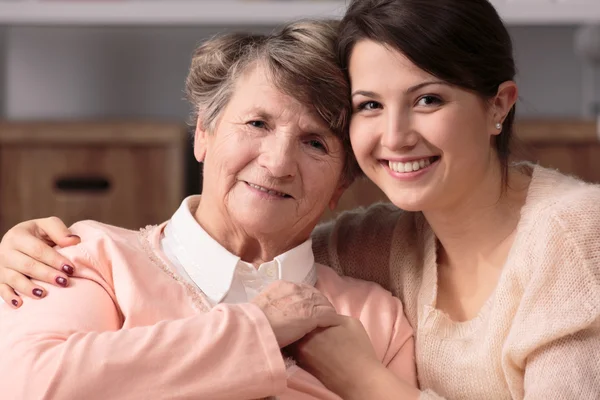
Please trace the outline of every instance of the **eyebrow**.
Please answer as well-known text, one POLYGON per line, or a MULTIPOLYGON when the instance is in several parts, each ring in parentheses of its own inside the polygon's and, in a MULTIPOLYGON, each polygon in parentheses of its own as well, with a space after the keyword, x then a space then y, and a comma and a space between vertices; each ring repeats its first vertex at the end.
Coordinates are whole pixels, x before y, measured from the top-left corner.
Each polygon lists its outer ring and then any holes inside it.
POLYGON ((268 121, 272 120, 274 117, 271 113, 267 112, 264 108, 255 106, 250 109, 247 112, 248 115, 252 114, 259 118, 263 120, 268 121))
MULTIPOLYGON (((412 93, 424 87, 437 84, 448 85, 448 83, 440 80, 434 80, 432 81, 426 81, 410 87, 405 91, 406 95, 412 93)), ((376 99, 380 97, 376 92, 362 90, 358 90, 352 93, 352 97, 360 95, 367 97, 375 98, 376 99)))
MULTIPOLYGON (((300 127, 301 130, 306 133, 316 133, 321 134, 325 136, 330 136, 334 137, 336 136, 331 130, 331 129, 325 121, 321 121, 319 116, 316 113, 313 117, 319 121, 315 123, 310 123, 300 127)), ((258 119, 264 120, 268 122, 276 119, 273 115, 261 107, 255 106, 249 110, 248 114, 255 114, 258 119)))

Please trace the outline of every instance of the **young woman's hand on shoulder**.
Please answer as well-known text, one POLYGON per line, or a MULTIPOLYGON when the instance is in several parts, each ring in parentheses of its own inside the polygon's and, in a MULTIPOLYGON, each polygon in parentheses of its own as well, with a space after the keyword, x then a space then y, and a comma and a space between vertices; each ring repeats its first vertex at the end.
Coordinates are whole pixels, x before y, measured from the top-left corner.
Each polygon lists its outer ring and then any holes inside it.
POLYGON ((0 243, 0 297, 8 304, 16 308, 22 305, 21 294, 35 299, 44 297, 45 293, 43 289, 30 280, 34 279, 45 282, 61 287, 66 287, 69 283, 69 276, 73 276, 74 270, 70 261, 58 253, 52 246, 57 245, 65 247, 77 244, 80 240, 78 236, 71 234, 63 221, 56 217, 51 217, 22 222, 12 228, 5 234, 0 243))

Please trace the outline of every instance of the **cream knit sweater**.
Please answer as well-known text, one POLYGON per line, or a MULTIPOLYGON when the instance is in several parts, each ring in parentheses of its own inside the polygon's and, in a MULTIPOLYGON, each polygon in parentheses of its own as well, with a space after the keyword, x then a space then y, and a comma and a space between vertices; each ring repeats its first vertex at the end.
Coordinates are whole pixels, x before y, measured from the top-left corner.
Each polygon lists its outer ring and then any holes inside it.
POLYGON ((600 186, 591 185, 538 166, 533 168, 531 183, 514 242, 496 289, 475 319, 458 324, 436 308, 437 286, 436 238, 421 213, 404 212, 391 205, 383 204, 343 214, 335 221, 318 227, 312 236, 316 260, 330 266, 342 274, 379 283, 402 299, 408 319, 415 329, 416 345, 416 360, 423 399, 600 399, 600 186))

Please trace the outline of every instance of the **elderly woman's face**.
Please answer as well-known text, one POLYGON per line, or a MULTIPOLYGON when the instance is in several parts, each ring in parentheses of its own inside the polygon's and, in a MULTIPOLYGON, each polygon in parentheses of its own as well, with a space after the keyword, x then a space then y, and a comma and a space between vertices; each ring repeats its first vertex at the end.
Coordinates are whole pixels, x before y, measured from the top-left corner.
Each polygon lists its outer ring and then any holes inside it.
POLYGON ((307 237, 328 205, 335 206, 343 190, 341 178, 344 160, 342 143, 328 128, 325 123, 308 108, 293 98, 279 91, 271 82, 261 65, 252 68, 238 79, 234 92, 227 106, 217 121, 214 131, 209 133, 197 128, 196 139, 196 157, 204 163, 203 188, 203 200, 210 195, 210 203, 220 206, 219 214, 250 234, 280 234, 289 236, 284 241, 300 236, 307 237))

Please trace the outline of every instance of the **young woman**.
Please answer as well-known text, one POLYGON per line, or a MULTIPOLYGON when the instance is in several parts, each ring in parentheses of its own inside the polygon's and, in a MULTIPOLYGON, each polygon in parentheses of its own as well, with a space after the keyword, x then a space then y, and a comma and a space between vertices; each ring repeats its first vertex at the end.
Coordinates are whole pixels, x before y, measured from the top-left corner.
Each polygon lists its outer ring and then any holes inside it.
MULTIPOLYGON (((380 283, 401 299, 415 332, 417 366, 422 398, 519 399, 597 399, 600 393, 600 238, 600 188, 536 165, 509 162, 517 89, 510 36, 494 9, 487 0, 353 0, 342 22, 339 40, 340 60, 350 79, 353 109, 350 132, 353 151, 364 173, 385 192, 393 204, 349 212, 312 233, 316 259, 347 275, 380 283)), ((316 331, 299 342, 294 351, 302 366, 345 399, 377 399, 398 398, 402 392, 401 381, 372 361, 371 346, 355 327, 343 326, 316 331)), ((0 249, 4 265, 43 279, 49 273, 45 263, 59 269, 67 261, 40 244, 40 240, 65 241, 68 230, 54 219, 23 223, 7 235, 0 249), (22 265, 33 266, 24 272, 22 265)), ((30 284, 19 277, 5 282, 28 289, 30 284)))

